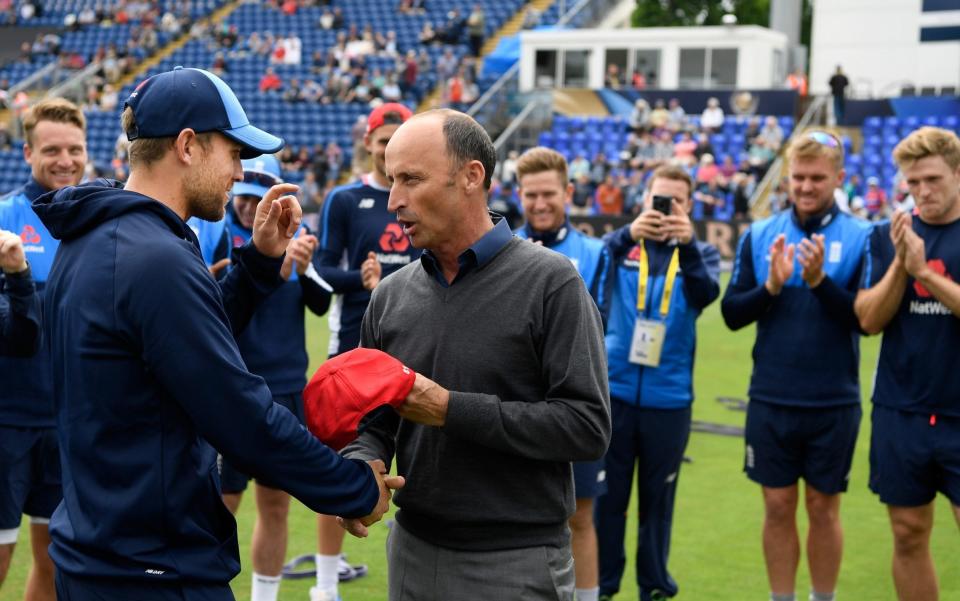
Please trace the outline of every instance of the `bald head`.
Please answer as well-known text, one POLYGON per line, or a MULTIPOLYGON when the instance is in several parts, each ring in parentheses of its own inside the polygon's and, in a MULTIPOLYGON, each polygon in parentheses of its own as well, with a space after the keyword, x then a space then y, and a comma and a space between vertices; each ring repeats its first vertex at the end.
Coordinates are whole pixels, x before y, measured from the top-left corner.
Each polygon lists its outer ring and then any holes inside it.
POLYGON ((395 137, 407 130, 405 135, 418 136, 426 136, 432 143, 431 149, 444 148, 451 176, 469 162, 477 161, 483 169, 483 190, 489 189, 496 162, 496 152, 491 138, 479 123, 464 113, 448 109, 436 109, 417 114, 397 130, 395 137))

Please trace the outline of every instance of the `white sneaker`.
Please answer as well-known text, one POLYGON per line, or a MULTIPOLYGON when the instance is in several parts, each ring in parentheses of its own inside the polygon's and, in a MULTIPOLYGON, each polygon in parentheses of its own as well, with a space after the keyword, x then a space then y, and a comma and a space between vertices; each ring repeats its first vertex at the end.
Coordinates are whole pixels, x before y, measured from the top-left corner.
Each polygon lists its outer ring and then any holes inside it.
POLYGON ((365 564, 353 565, 348 563, 344 554, 339 555, 338 574, 338 582, 346 582, 365 576, 369 570, 365 564))
POLYGON ((309 591, 310 601, 342 601, 341 596, 337 593, 320 589, 316 586, 312 586, 309 591))

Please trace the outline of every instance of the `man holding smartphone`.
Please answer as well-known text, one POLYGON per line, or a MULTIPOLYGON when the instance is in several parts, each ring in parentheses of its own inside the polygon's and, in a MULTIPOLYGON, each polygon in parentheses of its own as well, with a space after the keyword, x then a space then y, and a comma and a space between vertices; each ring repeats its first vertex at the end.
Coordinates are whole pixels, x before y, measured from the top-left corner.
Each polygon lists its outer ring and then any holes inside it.
POLYGON ((662 166, 653 173, 643 202, 644 211, 630 224, 605 236, 612 267, 605 296, 609 301, 606 342, 608 356, 613 434, 606 457, 607 493, 597 500, 596 523, 600 554, 600 599, 610 599, 619 589, 625 563, 624 536, 634 468, 639 476, 637 578, 641 601, 650 601, 675 597, 679 588, 667 570, 673 508, 679 470, 689 435, 693 394, 692 374, 696 337, 695 323, 703 309, 719 296, 719 253, 715 247, 696 240, 689 216, 693 183, 686 171, 678 166, 662 166))

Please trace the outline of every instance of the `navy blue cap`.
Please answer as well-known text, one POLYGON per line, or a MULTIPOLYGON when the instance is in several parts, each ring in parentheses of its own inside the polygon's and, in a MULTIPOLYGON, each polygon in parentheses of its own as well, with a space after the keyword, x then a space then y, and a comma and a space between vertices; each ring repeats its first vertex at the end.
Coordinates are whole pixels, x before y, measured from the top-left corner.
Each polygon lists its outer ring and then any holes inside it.
POLYGON ((192 129, 198 133, 218 131, 244 146, 240 158, 250 158, 279 151, 285 145, 282 139, 251 125, 237 97, 225 82, 215 75, 205 70, 177 66, 173 70, 155 75, 140 83, 123 105, 132 109, 137 124, 135 130, 127 133, 127 139, 175 137, 184 129, 192 129))

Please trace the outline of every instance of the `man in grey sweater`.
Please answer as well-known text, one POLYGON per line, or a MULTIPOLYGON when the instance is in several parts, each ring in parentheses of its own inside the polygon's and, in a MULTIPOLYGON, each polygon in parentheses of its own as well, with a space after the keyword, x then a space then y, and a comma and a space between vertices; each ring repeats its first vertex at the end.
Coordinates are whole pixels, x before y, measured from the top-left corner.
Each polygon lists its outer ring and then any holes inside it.
MULTIPOLYGON (((574 578, 567 520, 575 509, 570 462, 601 458, 609 442, 610 426, 607 373, 600 316, 575 268, 566 257, 513 237, 506 221, 486 211, 486 196, 496 159, 488 134, 466 114, 441 109, 416 116, 398 128, 386 149, 387 172, 392 184, 389 206, 415 247, 426 249, 421 260, 396 271, 375 289, 362 325, 361 345, 385 351, 418 372, 413 390, 397 411, 379 414, 344 452, 347 457, 391 460, 396 454, 398 474, 406 476, 407 486, 397 494, 397 522, 388 540, 389 600, 477 600, 521 598, 572 601, 574 578)), ((360 524, 344 519, 345 528, 362 534, 360 524)))

